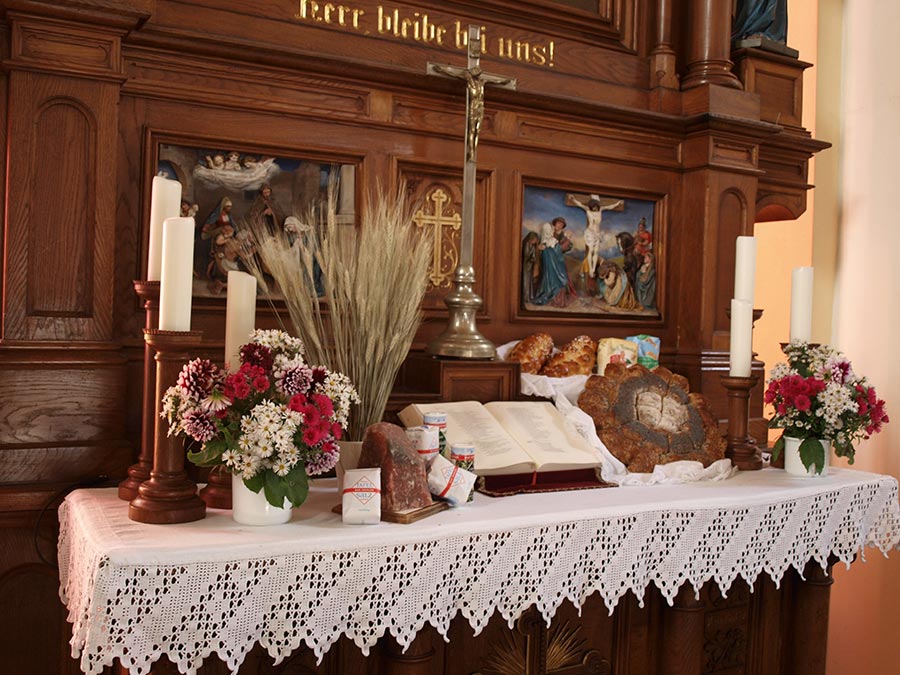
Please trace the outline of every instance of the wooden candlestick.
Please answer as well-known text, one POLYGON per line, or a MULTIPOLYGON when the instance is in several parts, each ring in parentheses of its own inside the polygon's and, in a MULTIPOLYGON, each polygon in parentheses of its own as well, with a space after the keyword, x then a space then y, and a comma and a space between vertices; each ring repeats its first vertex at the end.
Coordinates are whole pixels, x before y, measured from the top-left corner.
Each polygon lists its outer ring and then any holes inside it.
POLYGON ((201 343, 202 333, 198 331, 170 331, 147 329, 144 333, 146 343, 152 347, 155 353, 156 368, 155 405, 153 414, 156 421, 153 460, 149 479, 140 485, 137 496, 130 503, 129 518, 138 522, 158 524, 170 524, 194 521, 205 517, 206 504, 198 497, 196 484, 188 478, 185 468, 185 452, 183 439, 168 435, 168 421, 160 416, 163 396, 168 387, 176 383, 179 373, 191 354, 201 343))
MULTIPOLYGON (((155 431, 156 426, 154 416, 156 409, 155 393, 156 389, 156 368, 153 349, 149 342, 145 341, 143 384, 143 404, 141 446, 138 462, 130 466, 127 471, 127 478, 118 485, 118 497, 126 501, 132 501, 136 496, 140 484, 149 479, 152 466, 155 431)), ((152 330, 158 328, 160 282, 135 280, 133 284, 137 295, 144 301, 145 317, 145 329, 152 330)))
POLYGON ((232 479, 231 474, 223 464, 212 468, 209 473, 207 485, 199 492, 201 498, 209 508, 228 509, 232 509, 232 479))
POLYGON ((750 437, 748 433, 749 425, 749 400, 751 390, 755 387, 759 380, 758 376, 742 377, 736 377, 728 375, 721 375, 721 381, 727 391, 728 401, 728 428, 726 454, 740 470, 758 470, 762 468, 762 462, 761 453, 754 438, 750 437))

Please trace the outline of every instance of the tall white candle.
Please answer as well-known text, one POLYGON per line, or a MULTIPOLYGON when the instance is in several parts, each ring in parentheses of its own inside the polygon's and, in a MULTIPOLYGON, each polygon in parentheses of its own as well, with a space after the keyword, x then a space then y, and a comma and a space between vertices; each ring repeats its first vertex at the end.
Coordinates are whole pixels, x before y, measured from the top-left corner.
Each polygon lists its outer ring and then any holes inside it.
POLYGON ((811 341, 814 267, 800 267, 794 269, 792 273, 790 329, 790 340, 811 341))
POLYGON ((751 376, 752 356, 752 338, 753 312, 752 303, 746 300, 732 299, 731 304, 730 345, 730 369, 729 374, 733 377, 747 377, 751 376))
POLYGON ((194 219, 187 217, 167 218, 163 224, 161 273, 160 278, 160 315, 159 326, 160 330, 181 331, 189 331, 191 324, 191 308, 193 269, 194 219))
POLYGON ((179 216, 182 192, 182 187, 179 182, 155 175, 152 182, 150 217, 150 226, 147 280, 157 281, 161 279, 163 223, 165 219, 179 216))
POLYGON ((239 351, 241 346, 247 343, 255 328, 257 280, 254 276, 240 271, 229 271, 227 279, 226 325, 225 332, 225 349, 224 360, 227 370, 236 371, 240 365, 239 351))
POLYGON ((734 299, 749 301, 753 306, 754 298, 754 293, 756 258, 756 239, 752 236, 737 236, 736 241, 736 259, 735 268, 734 299))

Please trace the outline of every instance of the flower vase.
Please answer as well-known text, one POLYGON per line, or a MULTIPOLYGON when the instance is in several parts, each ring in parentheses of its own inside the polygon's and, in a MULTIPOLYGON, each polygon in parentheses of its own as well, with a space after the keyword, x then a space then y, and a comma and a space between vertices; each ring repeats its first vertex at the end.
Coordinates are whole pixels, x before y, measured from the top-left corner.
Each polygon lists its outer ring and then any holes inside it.
POLYGON ((814 465, 807 469, 804 465, 800 455, 799 449, 803 439, 785 436, 784 455, 784 465, 785 471, 793 475, 807 477, 823 476, 828 474, 830 462, 831 448, 831 439, 818 439, 824 450, 825 461, 821 472, 816 472, 816 466, 814 465))
POLYGON ((232 516, 236 522, 246 525, 259 526, 283 524, 289 522, 292 513, 290 503, 286 498, 282 507, 275 507, 268 502, 262 489, 257 493, 252 492, 245 484, 242 477, 232 474, 232 516))

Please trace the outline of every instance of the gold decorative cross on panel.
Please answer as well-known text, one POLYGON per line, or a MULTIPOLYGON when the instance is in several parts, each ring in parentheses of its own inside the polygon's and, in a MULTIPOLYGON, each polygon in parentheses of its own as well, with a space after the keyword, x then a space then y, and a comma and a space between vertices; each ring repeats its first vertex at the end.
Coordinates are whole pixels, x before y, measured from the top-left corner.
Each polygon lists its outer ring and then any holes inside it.
POLYGON ((427 200, 433 203, 433 210, 431 214, 426 214, 424 207, 417 210, 412 219, 418 228, 433 227, 433 248, 434 254, 430 281, 435 288, 449 284, 451 272, 455 269, 458 258, 456 248, 453 243, 452 235, 448 237, 448 243, 446 255, 444 251, 444 241, 443 232, 445 227, 449 227, 453 231, 458 231, 461 226, 461 216, 457 213, 444 215, 444 207, 452 200, 443 189, 436 188, 428 195, 427 200), (445 257, 449 259, 449 271, 445 271, 443 261, 445 257))
POLYGON ((475 279, 473 263, 476 163, 477 146, 485 111, 484 93, 487 85, 508 89, 516 89, 516 80, 483 71, 480 66, 481 46, 481 32, 478 26, 469 26, 468 39, 468 61, 467 69, 444 64, 427 63, 428 74, 465 80, 467 89, 467 107, 462 206, 462 224, 459 261, 454 275, 455 291, 444 298, 450 315, 448 328, 425 348, 427 352, 435 355, 478 359, 495 358, 496 352, 493 344, 478 332, 475 323, 475 313, 484 302, 473 290, 475 279))

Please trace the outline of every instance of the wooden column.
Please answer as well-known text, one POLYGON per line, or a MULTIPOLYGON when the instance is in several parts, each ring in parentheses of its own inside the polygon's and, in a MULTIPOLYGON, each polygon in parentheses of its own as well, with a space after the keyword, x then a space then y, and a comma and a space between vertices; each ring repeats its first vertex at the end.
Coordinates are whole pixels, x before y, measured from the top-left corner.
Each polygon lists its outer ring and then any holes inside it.
POLYGON ((688 40, 687 72, 681 84, 683 90, 707 84, 711 84, 740 89, 742 85, 732 71, 733 64, 730 59, 731 9, 732 3, 721 0, 690 0, 691 17, 687 34, 688 40))
POLYGON ((828 629, 828 615, 830 603, 830 588, 834 581, 831 571, 834 561, 830 559, 825 570, 813 559, 806 564, 804 571, 805 580, 796 580, 793 591, 793 602, 789 643, 787 647, 787 672, 809 675, 823 675, 826 671, 826 660, 828 629))
POLYGON ((432 630, 426 627, 421 630, 405 652, 392 636, 385 637, 381 642, 381 675, 430 675, 432 671, 432 660, 435 652, 432 643, 432 630))
POLYGON ((663 675, 696 675, 702 672, 705 615, 703 603, 696 596, 693 587, 685 582, 676 594, 673 607, 664 609, 664 624, 660 668, 659 672, 663 675))
POLYGON ((677 89, 679 85, 676 69, 676 53, 672 44, 672 38, 673 0, 657 0, 654 27, 654 39, 655 45, 651 53, 651 81, 655 86, 673 89, 677 89))

